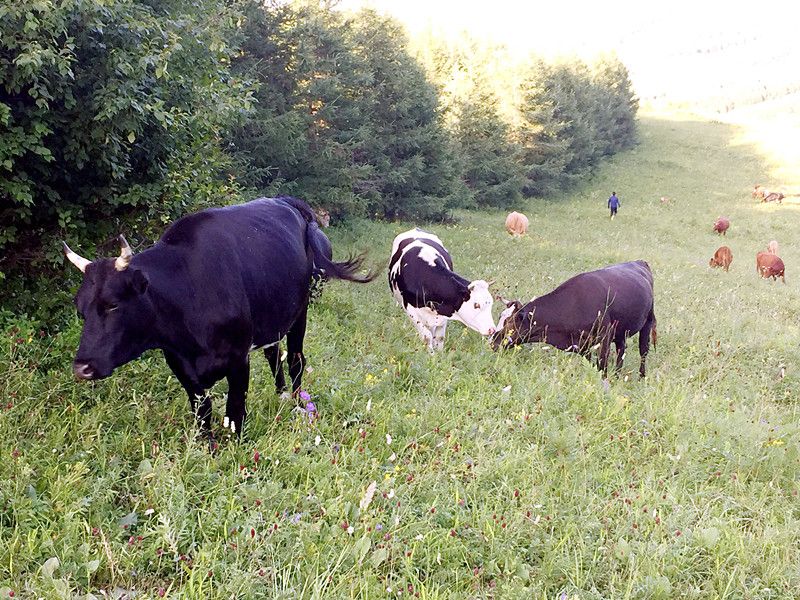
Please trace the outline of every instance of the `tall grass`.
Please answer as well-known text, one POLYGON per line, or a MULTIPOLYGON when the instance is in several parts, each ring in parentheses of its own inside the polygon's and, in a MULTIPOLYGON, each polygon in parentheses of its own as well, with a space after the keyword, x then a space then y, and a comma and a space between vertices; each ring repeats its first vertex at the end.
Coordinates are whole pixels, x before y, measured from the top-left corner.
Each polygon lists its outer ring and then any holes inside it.
MULTIPOLYGON (((758 205, 748 191, 766 175, 753 147, 730 143, 738 133, 729 125, 647 118, 641 122, 641 145, 612 159, 577 191, 521 207, 532 221, 528 237, 514 240, 504 233, 501 213, 462 213, 456 225, 431 226, 451 251, 459 274, 497 280, 498 291, 527 301, 578 272, 625 260, 645 258, 655 273, 659 343, 648 359, 649 377, 638 380, 636 344, 631 344, 623 371, 605 387, 597 371, 580 357, 535 345, 496 355, 478 335, 452 323, 444 352, 430 356, 381 280, 367 286, 330 283, 311 311, 306 350, 312 368, 304 380, 321 414, 312 424, 272 392, 271 376, 262 358, 254 353, 247 430, 241 442, 226 438, 212 454, 194 430, 184 394, 158 354, 147 355, 99 383, 74 383, 69 369, 81 327, 77 320, 59 335, 41 337, 34 325, 20 319, 4 331, 0 363, 0 597, 86 598, 135 594, 137 598, 800 598, 800 506, 798 298, 798 204, 758 205), (771 239, 778 239, 787 268, 787 285, 758 279, 754 255, 771 239), (708 260, 722 242, 735 254, 730 273, 708 269, 708 260), (733 223, 724 240, 710 232, 714 219, 724 213, 733 223), (612 189, 623 201, 618 217, 610 222, 605 206, 612 189), (366 490, 374 480, 376 492, 368 503, 366 490)), ((376 258, 387 256, 393 236, 413 224, 363 224, 332 232, 336 255, 368 245, 376 258)), ((221 432, 224 385, 215 389, 215 427, 221 432)))

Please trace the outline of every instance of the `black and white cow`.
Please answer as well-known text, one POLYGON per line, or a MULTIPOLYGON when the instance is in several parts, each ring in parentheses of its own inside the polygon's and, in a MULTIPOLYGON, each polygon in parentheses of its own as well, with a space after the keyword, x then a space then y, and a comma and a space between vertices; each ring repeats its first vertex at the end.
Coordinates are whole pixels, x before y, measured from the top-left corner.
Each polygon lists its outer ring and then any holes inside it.
POLYGON ((286 336, 292 392, 299 391, 305 362, 303 347, 312 274, 365 283, 377 274, 358 275, 364 255, 341 262, 330 261, 331 245, 319 229, 310 206, 300 200, 288 197, 259 199, 245 204, 205 210, 183 217, 171 225, 156 244, 135 256, 123 237, 120 257, 88 261, 64 246, 67 258, 85 274, 74 302, 85 323, 72 371, 83 380, 101 379, 149 349, 162 349, 167 363, 188 394, 191 407, 204 431, 210 431, 211 401, 206 391, 221 378, 228 379, 226 418, 234 431, 241 432, 246 413, 245 400, 249 384, 249 351, 263 347, 279 390, 286 388, 278 342, 286 336))
POLYGON ((456 320, 485 336, 491 335, 495 329, 491 311, 493 300, 488 288, 490 284, 483 280, 468 281, 453 271, 452 259, 439 238, 435 235, 416 228, 399 235, 394 239, 388 273, 390 289, 398 303, 403 307, 430 351, 442 349, 448 320, 456 320))

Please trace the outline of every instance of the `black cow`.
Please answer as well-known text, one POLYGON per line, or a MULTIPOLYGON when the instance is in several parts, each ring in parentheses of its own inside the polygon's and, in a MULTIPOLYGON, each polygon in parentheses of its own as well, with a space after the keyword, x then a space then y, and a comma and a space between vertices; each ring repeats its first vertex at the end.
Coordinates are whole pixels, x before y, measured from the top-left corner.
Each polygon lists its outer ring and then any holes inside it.
POLYGON ((245 204, 201 211, 184 217, 172 224, 156 244, 135 256, 121 235, 123 247, 120 257, 90 261, 75 254, 64 244, 67 258, 85 274, 74 302, 85 323, 73 367, 76 376, 86 380, 106 378, 118 367, 140 356, 146 349, 161 349, 169 366, 188 394, 191 407, 204 431, 210 431, 211 403, 207 390, 220 379, 227 378, 229 386, 226 409, 226 426, 241 434, 245 413, 245 400, 249 382, 249 351, 262 347, 280 392, 285 386, 278 341, 287 336, 290 375, 293 393, 299 391, 304 367, 303 343, 312 274, 319 271, 326 277, 366 283, 378 274, 356 275, 363 262, 363 255, 340 262, 330 261, 330 243, 320 231, 309 205, 293 197, 261 198, 245 204))
POLYGON ((498 331, 492 338, 492 348, 509 347, 522 343, 543 342, 563 350, 578 352, 588 358, 597 350, 597 366, 606 375, 611 341, 615 344, 617 352, 617 369, 622 367, 627 337, 639 333, 640 375, 645 377, 645 360, 649 350, 651 331, 655 345, 656 320, 654 312, 653 278, 649 265, 643 260, 614 265, 578 275, 568 280, 551 292, 522 306, 518 301, 507 302, 498 324, 498 331))

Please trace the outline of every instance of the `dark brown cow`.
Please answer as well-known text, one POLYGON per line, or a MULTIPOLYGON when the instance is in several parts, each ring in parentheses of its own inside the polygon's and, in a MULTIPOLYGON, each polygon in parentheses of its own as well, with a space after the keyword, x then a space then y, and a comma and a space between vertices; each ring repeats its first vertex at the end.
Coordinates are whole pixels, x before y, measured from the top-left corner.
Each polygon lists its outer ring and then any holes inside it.
POLYGON ((714 255, 709 262, 709 266, 713 268, 718 267, 722 267, 727 272, 731 263, 733 258, 731 249, 726 246, 722 246, 717 249, 714 255))
POLYGON ((724 217, 719 217, 715 222, 713 227, 713 231, 721 235, 726 235, 726 232, 730 226, 730 222, 728 218, 724 217))
POLYGON ((775 201, 782 205, 782 201, 785 197, 783 193, 778 192, 774 192, 768 193, 765 191, 765 195, 761 201, 763 203, 775 201))
POLYGON ((501 314, 497 332, 492 337, 492 348, 511 347, 523 343, 546 343, 562 350, 577 352, 589 359, 597 349, 597 367, 606 375, 611 343, 615 343, 617 354, 617 369, 622 368, 627 338, 639 333, 640 375, 645 377, 645 359, 649 350, 651 333, 655 342, 656 318, 654 312, 653 278, 649 265, 643 260, 614 265, 578 275, 568 280, 551 292, 524 305, 517 301, 506 301, 506 308, 501 314))
POLYGON ((767 252, 758 252, 756 259, 756 263, 757 271, 762 278, 771 278, 774 280, 779 276, 785 284, 785 267, 781 258, 774 254, 767 252))

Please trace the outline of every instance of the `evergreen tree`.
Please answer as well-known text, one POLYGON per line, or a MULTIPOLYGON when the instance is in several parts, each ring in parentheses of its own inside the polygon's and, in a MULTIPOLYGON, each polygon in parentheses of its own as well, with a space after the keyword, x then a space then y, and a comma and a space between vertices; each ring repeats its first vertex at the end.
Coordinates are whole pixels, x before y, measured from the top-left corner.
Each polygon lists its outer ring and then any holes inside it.
POLYGON ((555 70, 541 59, 533 59, 528 66, 522 81, 520 116, 520 124, 517 130, 517 137, 522 150, 522 158, 527 180, 524 189, 525 194, 534 196, 547 194, 559 188, 567 166, 572 159, 568 129, 569 123, 562 120, 563 108, 559 107, 555 87, 555 70))
POLYGON ((363 150, 356 159, 371 175, 357 183, 356 192, 368 200, 370 215, 388 218, 407 216, 442 218, 451 209, 465 204, 469 195, 460 177, 460 166, 457 155, 438 112, 436 89, 428 80, 422 68, 408 53, 406 37, 399 23, 365 9, 355 16, 353 26, 353 45, 372 77, 371 83, 363 91, 365 104, 370 123, 363 136, 363 150))

